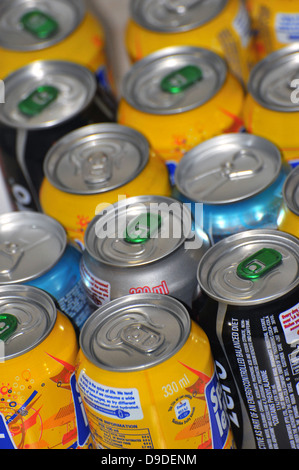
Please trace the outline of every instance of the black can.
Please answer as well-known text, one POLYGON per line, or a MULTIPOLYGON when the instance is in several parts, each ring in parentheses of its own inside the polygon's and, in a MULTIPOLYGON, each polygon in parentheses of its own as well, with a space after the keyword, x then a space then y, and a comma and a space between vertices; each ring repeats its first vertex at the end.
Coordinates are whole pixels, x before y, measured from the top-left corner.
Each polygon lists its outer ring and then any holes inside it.
POLYGON ((52 61, 36 61, 12 73, 4 80, 5 94, 5 102, 0 105, 0 166, 7 184, 10 197, 15 210, 41 210, 38 198, 39 189, 44 176, 43 169, 43 163, 46 153, 55 142, 69 132, 83 126, 99 122, 116 122, 116 101, 99 86, 95 76, 90 70, 74 62, 52 61))
POLYGON ((277 230, 251 230, 239 234, 233 235, 219 242, 209 249, 200 262, 198 270, 198 282, 207 299, 206 303, 199 306, 194 305, 192 314, 195 320, 205 331, 209 338, 223 389, 227 398, 227 407, 231 420, 232 428, 238 448, 275 449, 299 449, 299 242, 298 238, 277 230))

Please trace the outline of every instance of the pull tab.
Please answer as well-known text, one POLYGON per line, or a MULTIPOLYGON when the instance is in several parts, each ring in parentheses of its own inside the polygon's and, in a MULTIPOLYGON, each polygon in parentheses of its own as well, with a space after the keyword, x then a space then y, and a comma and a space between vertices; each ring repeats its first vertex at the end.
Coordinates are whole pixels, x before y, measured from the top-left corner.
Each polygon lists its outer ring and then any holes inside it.
POLYGON ((107 182, 112 176, 112 161, 105 153, 100 153, 96 155, 91 155, 84 161, 82 169, 84 181, 88 184, 102 184, 107 182))
POLYGON ((3 313, 5 314, 0 314, 0 340, 5 342, 14 333, 17 328, 18 322, 17 318, 13 315, 3 313))
POLYGON ((237 273, 241 278, 248 279, 258 279, 278 265, 282 259, 282 255, 277 251, 273 249, 268 248, 264 248, 249 257, 245 259, 238 265, 237 269, 237 273))
POLYGON ((36 37, 40 39, 46 39, 50 37, 55 34, 58 29, 58 23, 50 16, 46 14, 39 10, 31 10, 30 12, 26 13, 21 17, 20 21, 25 30, 29 32, 36 37))
POLYGON ((157 234, 161 226, 162 220, 161 216, 158 214, 145 213, 140 215, 131 221, 128 225, 126 229, 124 239, 129 243, 144 243, 157 234))
POLYGON ((189 65, 175 71, 163 78, 161 82, 161 89, 166 92, 173 94, 181 93, 181 92, 190 87, 195 83, 202 79, 203 75, 201 69, 193 65, 189 65))
POLYGON ((31 93, 23 100, 19 102, 18 107, 20 111, 28 117, 32 117, 38 115, 54 101, 55 101, 59 93, 59 91, 56 87, 48 85, 44 85, 37 88, 31 93))
POLYGON ((17 244, 9 242, 5 242, 5 243, 0 245, 0 253, 1 253, 7 258, 8 258, 11 265, 8 269, 4 267, 0 268, 0 274, 8 274, 12 272, 18 264, 20 260, 24 253, 23 251, 17 244))
POLYGON ((121 338, 124 343, 142 353, 146 353, 147 354, 152 353, 158 349, 162 345, 164 341, 164 335, 157 332, 140 323, 136 323, 128 326, 124 328, 121 332, 121 338))
POLYGON ((199 3, 202 3, 202 0, 164 0, 163 5, 165 8, 171 12, 174 12, 178 14, 185 14, 188 9, 199 3))

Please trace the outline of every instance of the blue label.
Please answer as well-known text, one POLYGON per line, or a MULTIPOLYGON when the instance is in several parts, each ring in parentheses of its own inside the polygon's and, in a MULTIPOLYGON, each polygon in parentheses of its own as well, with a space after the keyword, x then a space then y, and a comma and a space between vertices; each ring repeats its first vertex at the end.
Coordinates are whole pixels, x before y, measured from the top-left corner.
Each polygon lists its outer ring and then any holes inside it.
POLYGON ((7 426, 5 420, 4 416, 0 413, 0 449, 7 449, 12 450, 10 449, 15 449, 16 447, 13 441, 7 426))
POLYGON ((72 374, 70 381, 74 404, 75 408, 76 422, 77 426, 78 444, 79 446, 83 446, 86 442, 90 434, 90 430, 86 414, 80 394, 76 379, 74 374, 72 374))
POLYGON ((205 393, 206 399, 208 406, 212 436, 213 449, 223 449, 225 445, 228 438, 230 427, 229 418, 228 418, 225 404, 225 400, 223 392, 217 376, 215 372, 212 378, 205 388, 205 393))

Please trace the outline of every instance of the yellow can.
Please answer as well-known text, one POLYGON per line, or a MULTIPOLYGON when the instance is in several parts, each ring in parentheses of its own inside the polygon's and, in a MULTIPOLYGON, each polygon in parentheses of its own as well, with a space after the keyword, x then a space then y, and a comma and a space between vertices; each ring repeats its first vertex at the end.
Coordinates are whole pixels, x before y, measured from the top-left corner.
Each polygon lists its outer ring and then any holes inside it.
POLYGON ((237 132, 244 126, 241 118, 244 100, 244 95, 242 87, 239 82, 227 69, 225 61, 218 55, 206 49, 190 47, 173 47, 158 51, 135 63, 124 78, 122 89, 122 96, 119 102, 117 117, 119 123, 134 128, 145 135, 153 148, 167 164, 172 182, 176 165, 182 157, 184 153, 207 139, 226 132, 237 132))
POLYGON ((129 57, 134 62, 162 48, 177 46, 192 46, 210 49, 225 58, 231 70, 238 78, 246 83, 252 66, 255 62, 255 51, 251 31, 250 19, 242 0, 204 0, 187 0, 179 1, 167 0, 163 2, 156 0, 131 0, 130 7, 130 15, 126 30, 126 45, 129 57))
POLYGON ((273 142, 280 150, 285 161, 292 166, 296 166, 299 162, 299 139, 298 128, 299 106, 299 77, 298 72, 299 46, 298 43, 274 52, 258 63, 252 71, 248 85, 248 94, 245 100, 243 113, 245 129, 250 133, 263 137, 273 142))
POLYGON ((42 183, 40 193, 40 203, 43 211, 48 215, 59 221, 66 230, 69 238, 77 243, 82 247, 84 243, 84 234, 87 226, 97 213, 101 211, 107 206, 127 197, 143 195, 153 195, 170 196, 171 190, 167 169, 164 161, 152 151, 146 138, 140 133, 131 128, 114 123, 102 123, 85 126, 69 133, 54 144, 45 158, 44 167, 45 178, 42 183))
POLYGON ((207 337, 201 328, 191 321, 188 312, 180 302, 171 297, 160 294, 134 294, 112 301, 99 309, 87 320, 80 334, 80 349, 77 360, 76 371, 77 382, 87 415, 93 441, 96 448, 125 449, 227 449, 235 448, 223 393, 219 382, 207 337))
POLYGON ((284 184, 283 191, 283 200, 281 209, 278 220, 278 229, 284 232, 286 232, 299 238, 299 166, 291 171, 286 180, 284 184))
POLYGON ((254 34, 254 38, 257 60, 260 60, 271 53, 299 40, 299 13, 297 0, 246 0, 249 14, 252 19, 252 27, 254 34))
POLYGON ((75 362, 78 351, 78 344, 75 331, 69 319, 57 310, 51 297, 42 290, 35 287, 17 285, 0 287, 0 374, 1 378, 0 397, 0 449, 66 449, 87 448, 91 446, 89 427, 78 389, 75 374, 75 362))
POLYGON ((8 2, 2 2, 0 9, 0 54, 1 58, 0 71, 0 78, 3 79, 12 72, 36 60, 66 60, 79 63, 97 73, 108 68, 105 51, 105 37, 103 28, 98 19, 93 16, 90 11, 86 10, 82 0, 24 0, 12 0, 8 2))

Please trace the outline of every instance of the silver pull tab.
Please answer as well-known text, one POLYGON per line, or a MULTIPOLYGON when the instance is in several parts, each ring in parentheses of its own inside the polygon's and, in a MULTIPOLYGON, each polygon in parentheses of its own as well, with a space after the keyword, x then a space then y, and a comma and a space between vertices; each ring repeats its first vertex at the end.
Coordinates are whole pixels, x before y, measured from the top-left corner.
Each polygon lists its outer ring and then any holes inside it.
POLYGON ((82 165, 82 170, 84 181, 88 184, 103 184, 110 180, 112 176, 112 161, 109 156, 104 153, 89 155, 84 161, 82 165))
POLYGON ((178 14, 185 14, 187 10, 200 3, 202 3, 202 0, 164 0, 163 2, 163 6, 168 10, 171 12, 174 12, 178 14))
POLYGON ((134 323, 129 325, 122 329, 121 334, 121 338, 124 343, 129 346, 142 353, 148 354, 156 351, 164 342, 164 335, 158 332, 153 330, 145 325, 140 323, 134 323))

